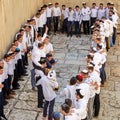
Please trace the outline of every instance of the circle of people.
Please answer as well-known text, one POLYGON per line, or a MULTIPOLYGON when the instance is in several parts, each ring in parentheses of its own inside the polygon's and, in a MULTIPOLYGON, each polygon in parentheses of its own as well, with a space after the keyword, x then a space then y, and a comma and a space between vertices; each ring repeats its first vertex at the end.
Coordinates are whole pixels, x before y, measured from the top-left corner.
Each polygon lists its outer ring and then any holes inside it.
POLYGON ((103 87, 106 80, 105 66, 107 53, 106 52, 115 44, 116 38, 116 34, 118 15, 113 3, 107 3, 106 7, 103 6, 103 3, 100 3, 99 7, 96 6, 96 3, 92 3, 92 8, 87 7, 87 4, 83 1, 81 10, 78 4, 73 10, 72 7, 67 8, 66 5, 62 5, 61 10, 58 3, 53 4, 43 5, 37 12, 33 18, 27 20, 27 23, 22 26, 19 31, 15 36, 15 39, 7 53, 1 61, 0 59, 0 120, 3 118, 7 120, 4 113, 4 106, 8 103, 6 99, 14 98, 12 96, 16 94, 15 90, 20 88, 19 81, 21 76, 26 76, 28 75, 26 70, 29 62, 31 73, 31 85, 33 90, 35 90, 37 85, 38 93, 38 106, 37 106, 39 110, 43 109, 43 118, 46 118, 48 115, 48 120, 60 120, 60 112, 53 112, 55 101, 56 95, 55 91, 59 91, 59 86, 56 78, 56 74, 52 67, 57 61, 53 57, 54 53, 53 51, 53 47, 49 40, 50 39, 48 35, 50 35, 52 30, 51 27, 52 21, 53 19, 54 35, 57 33, 59 26, 60 21, 62 20, 61 32, 67 34, 67 37, 72 37, 73 33, 75 33, 76 37, 81 37, 81 27, 83 24, 83 34, 92 34, 92 41, 91 45, 90 52, 86 57, 87 65, 87 69, 82 70, 79 74, 71 78, 68 85, 60 92, 60 96, 65 98, 65 103, 61 105, 61 112, 64 116, 64 120, 92 120, 93 116, 98 118, 100 107, 100 87, 103 87), (75 32, 73 32, 73 25, 74 29, 75 32), (49 110, 47 110, 49 106, 49 110))

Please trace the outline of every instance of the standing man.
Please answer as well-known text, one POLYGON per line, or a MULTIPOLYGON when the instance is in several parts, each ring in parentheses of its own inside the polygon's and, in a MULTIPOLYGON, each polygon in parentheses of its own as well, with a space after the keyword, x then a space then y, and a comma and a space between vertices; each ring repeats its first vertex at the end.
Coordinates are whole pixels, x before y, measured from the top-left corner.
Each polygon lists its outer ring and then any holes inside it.
POLYGON ((54 29, 54 33, 55 35, 58 30, 58 25, 59 21, 61 18, 61 11, 59 5, 59 3, 55 3, 55 7, 53 7, 53 17, 54 29))
POLYGON ((68 16, 68 8, 66 8, 66 5, 62 5, 62 14, 64 21, 63 19, 62 28, 62 33, 67 32, 67 28, 68 16))
POLYGON ((82 3, 83 7, 81 11, 82 15, 83 28, 84 34, 89 34, 89 30, 90 32, 89 28, 90 16, 90 14, 91 12, 89 7, 87 7, 85 2, 82 3))
POLYGON ((109 18, 112 20, 113 24, 113 34, 112 38, 113 40, 113 44, 115 44, 117 32, 117 27, 118 21, 117 23, 118 17, 117 15, 114 11, 110 10, 109 14, 109 18))
POLYGON ((96 3, 92 3, 91 14, 91 26, 94 24, 97 17, 98 11, 98 6, 97 8, 96 3))
POLYGON ((74 12, 71 7, 69 7, 68 16, 67 31, 67 37, 71 36, 72 38, 72 29, 74 21, 73 14, 74 16, 74 12))
POLYGON ((80 9, 79 6, 76 6, 74 12, 74 17, 75 31, 76 37, 81 37, 80 32, 80 27, 79 23, 81 15, 80 9))
POLYGON ((105 17, 105 8, 103 7, 103 3, 100 3, 98 10, 98 18, 100 21, 102 17, 105 17))
POLYGON ((51 28, 52 16, 52 3, 49 3, 47 9, 46 10, 47 22, 48 31, 48 35, 50 35, 51 28))
POLYGON ((109 19, 109 15, 110 7, 110 1, 109 3, 108 1, 107 6, 105 9, 106 18, 109 19))

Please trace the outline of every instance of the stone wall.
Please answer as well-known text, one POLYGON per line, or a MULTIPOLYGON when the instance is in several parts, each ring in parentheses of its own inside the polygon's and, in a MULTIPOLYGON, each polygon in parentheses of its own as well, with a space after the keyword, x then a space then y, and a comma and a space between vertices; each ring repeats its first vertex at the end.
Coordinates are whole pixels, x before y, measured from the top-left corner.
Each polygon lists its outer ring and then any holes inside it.
POLYGON ((43 4, 43 0, 0 0, 0 29, 1 27, 0 34, 0 58, 2 57, 9 47, 11 43, 13 40, 15 33, 18 31, 22 24, 24 24, 27 19, 31 17, 32 17, 39 7, 43 4))

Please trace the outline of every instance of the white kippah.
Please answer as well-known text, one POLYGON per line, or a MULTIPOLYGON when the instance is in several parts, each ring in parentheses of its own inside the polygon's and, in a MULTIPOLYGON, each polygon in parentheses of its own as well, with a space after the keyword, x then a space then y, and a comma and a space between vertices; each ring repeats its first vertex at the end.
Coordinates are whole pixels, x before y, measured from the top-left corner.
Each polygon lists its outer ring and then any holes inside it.
POLYGON ((80 91, 80 92, 82 96, 85 96, 85 92, 82 88, 80 91))
POLYGON ((87 73, 88 73, 88 70, 85 69, 80 72, 87 73))

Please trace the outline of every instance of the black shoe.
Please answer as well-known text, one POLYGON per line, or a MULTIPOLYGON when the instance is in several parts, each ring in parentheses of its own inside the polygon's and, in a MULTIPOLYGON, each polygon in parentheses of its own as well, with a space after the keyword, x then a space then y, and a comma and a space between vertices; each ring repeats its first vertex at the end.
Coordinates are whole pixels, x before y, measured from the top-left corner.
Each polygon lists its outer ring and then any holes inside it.
POLYGON ((29 75, 25 73, 24 75, 23 73, 23 76, 27 76, 29 75))
POLYGON ((8 101, 5 100, 3 104, 4 106, 8 104, 8 101))
POLYGON ((24 67, 24 69, 27 69, 27 67, 24 67))
POLYGON ((20 87, 14 87, 13 90, 21 89, 20 88, 20 87))
POLYGON ((3 119, 7 120, 7 119, 4 114, 3 116, 2 114, 1 118, 5 118, 3 119))

